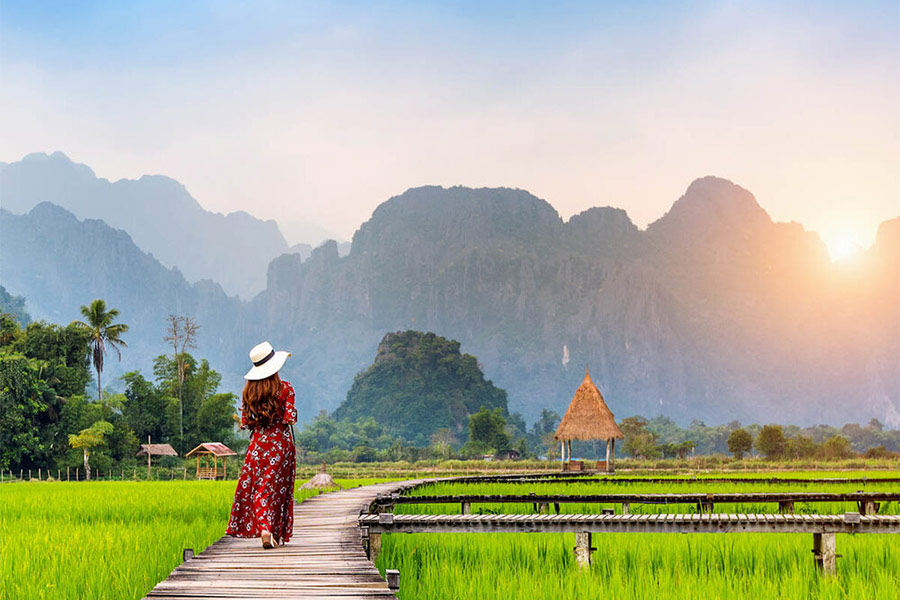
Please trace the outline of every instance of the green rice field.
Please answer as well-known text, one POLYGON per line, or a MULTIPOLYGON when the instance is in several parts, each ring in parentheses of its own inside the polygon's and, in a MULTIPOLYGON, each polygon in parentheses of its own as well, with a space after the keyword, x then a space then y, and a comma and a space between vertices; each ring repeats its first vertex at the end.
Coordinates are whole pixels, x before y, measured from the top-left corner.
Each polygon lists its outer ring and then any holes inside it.
MULTIPOLYGON (((900 535, 837 535, 838 575, 828 579, 815 572, 810 534, 594 534, 592 566, 584 572, 575 563, 573 534, 449 533, 385 535, 377 567, 401 570, 400 599, 617 598, 656 598, 900 599, 900 535)), ((153 482, 25 482, 0 484, 0 600, 39 599, 139 599, 181 562, 182 548, 200 551, 223 535, 236 482, 173 481, 153 482)), ((603 482, 557 483, 440 483, 414 490, 412 494, 552 494, 805 491, 854 492, 898 491, 900 484, 877 482, 876 477, 899 477, 898 472, 789 473, 790 477, 869 477, 872 481, 848 484, 775 484, 767 479, 788 474, 759 474, 759 483, 611 483, 603 482)), ((797 503, 796 512, 832 514, 857 509, 850 503, 797 503)), ((472 512, 531 513, 532 504, 472 504, 472 512)), ((459 504, 396 506, 396 513, 459 513, 459 504)), ((757 505, 716 505, 716 512, 775 512, 778 504, 761 503, 757 505)), ((694 505, 631 505, 632 512, 694 512, 694 505)), ((562 513, 597 513, 604 504, 560 504, 562 513)), ((385 481, 372 478, 337 481, 346 487, 385 481)), ((879 514, 900 514, 898 502, 883 503, 879 514)), ((316 492, 296 491, 298 501, 316 492)))
MULTIPOLYGON (((900 597, 900 539, 895 535, 837 535, 838 576, 826 579, 816 572, 812 556, 812 534, 593 534, 592 566, 584 572, 575 564, 575 534, 532 533, 386 534, 376 566, 401 570, 401 600, 450 598, 495 599, 516 598, 543 599, 573 598, 660 599, 770 598, 785 599, 830 598, 895 600, 900 597)), ((411 495, 515 494, 684 493, 711 492, 894 492, 900 484, 871 482, 848 484, 779 484, 766 481, 771 475, 761 474, 759 483, 441 483, 414 490, 411 495)), ((858 510, 854 503, 797 503, 796 512, 832 514, 858 510)), ((472 504, 471 513, 533 513, 531 503, 472 504)), ((459 504, 397 505, 394 512, 412 514, 459 513, 459 504)), ((777 512, 777 503, 716 504, 716 512, 777 512)), ((632 513, 696 512, 695 505, 631 505, 632 513)), ((613 504, 562 504, 561 513, 597 513, 613 504)), ((872 473, 811 473, 791 473, 789 477, 873 477, 872 473)), ((900 504, 894 502, 882 504, 878 514, 899 514, 900 504)), ((874 476, 897 477, 897 473, 882 473, 874 476)))
MULTIPOLYGON (((110 482, 26 482, 0 485, 0 600, 65 599, 127 600, 141 598, 181 562, 183 548, 192 548, 198 553, 224 535, 236 483, 231 481, 110 482)), ((338 480, 345 488, 384 480, 338 480)), ((295 496, 299 501, 317 492, 297 489, 295 496)))

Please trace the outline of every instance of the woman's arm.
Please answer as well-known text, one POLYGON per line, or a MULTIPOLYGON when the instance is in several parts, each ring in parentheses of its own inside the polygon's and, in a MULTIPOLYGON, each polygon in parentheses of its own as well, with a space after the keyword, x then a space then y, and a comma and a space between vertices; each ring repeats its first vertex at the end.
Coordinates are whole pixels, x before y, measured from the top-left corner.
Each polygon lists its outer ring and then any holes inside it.
POLYGON ((283 392, 284 404, 284 412, 282 422, 289 424, 293 424, 297 422, 298 418, 297 411, 295 407, 295 396, 293 388, 291 384, 287 382, 283 382, 284 384, 283 392))

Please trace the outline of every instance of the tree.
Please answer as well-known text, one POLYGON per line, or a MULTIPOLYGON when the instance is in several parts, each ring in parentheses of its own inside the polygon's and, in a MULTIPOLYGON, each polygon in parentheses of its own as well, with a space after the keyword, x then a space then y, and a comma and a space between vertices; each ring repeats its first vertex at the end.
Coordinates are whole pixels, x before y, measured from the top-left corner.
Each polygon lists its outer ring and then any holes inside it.
POLYGON ((816 454, 818 449, 818 445, 810 437, 798 434, 797 436, 787 439, 785 449, 786 455, 793 459, 809 458, 816 454))
POLYGON ((835 460, 847 458, 852 458, 856 456, 851 447, 849 439, 841 435, 835 435, 824 442, 819 451, 819 455, 824 459, 829 460, 835 460))
POLYGON ((449 458, 452 447, 457 441, 451 429, 445 427, 437 430, 431 437, 432 446, 434 447, 436 452, 445 459, 449 458))
POLYGON ((121 378, 125 385, 122 413, 125 421, 134 432, 138 439, 146 441, 148 435, 154 440, 160 441, 168 437, 169 432, 166 423, 166 410, 168 402, 164 393, 149 381, 138 371, 132 371, 124 374, 121 378))
POLYGON ((738 428, 731 433, 727 441, 729 453, 730 451, 736 460, 742 460, 743 456, 751 451, 753 444, 753 439, 749 432, 742 428, 738 428))
POLYGON ((196 348, 196 336, 200 326, 189 316, 170 314, 168 318, 169 323, 164 341, 171 343, 173 348, 173 359, 177 367, 177 395, 179 406, 179 438, 184 439, 184 424, 183 391, 184 381, 186 376, 185 371, 188 364, 188 356, 186 352, 188 348, 196 348))
POLYGON ((81 430, 79 434, 69 434, 69 445, 73 448, 82 449, 83 453, 86 479, 90 481, 91 473, 89 459, 92 449, 101 445, 104 443, 104 436, 112 433, 114 428, 112 424, 106 421, 97 421, 91 427, 81 430))
POLYGON ((112 323, 119 315, 119 311, 115 309, 106 310, 105 300, 96 299, 88 306, 82 305, 80 309, 87 322, 76 321, 77 326, 89 332, 88 351, 97 374, 98 392, 98 401, 102 401, 102 392, 101 377, 107 345, 116 350, 119 360, 121 360, 121 352, 120 347, 127 347, 126 343, 121 339, 121 335, 128 331, 128 325, 112 323))
POLYGON ((469 417, 469 438, 470 446, 473 450, 490 449, 497 453, 507 452, 511 446, 511 442, 505 430, 506 422, 501 406, 489 411, 483 405, 478 412, 469 417))
POLYGON ((541 452, 546 452, 548 458, 552 460, 558 456, 558 443, 553 437, 558 426, 561 420, 559 414, 554 411, 545 408, 542 409, 540 418, 533 424, 531 429, 528 434, 528 441, 533 453, 540 455, 541 452))
POLYGON ((661 450, 657 444, 655 434, 649 431, 647 420, 639 416, 635 416, 624 419, 620 424, 620 428, 625 436, 624 451, 637 458, 657 458, 661 456, 661 450))
POLYGON ((8 355, 0 353, 0 468, 10 469, 14 465, 38 463, 45 454, 48 445, 44 429, 49 402, 56 397, 53 392, 39 376, 40 361, 29 359, 19 354, 8 355))
POLYGON ((782 426, 773 424, 764 426, 757 437, 756 444, 757 449, 768 459, 778 459, 785 455, 787 441, 782 426))

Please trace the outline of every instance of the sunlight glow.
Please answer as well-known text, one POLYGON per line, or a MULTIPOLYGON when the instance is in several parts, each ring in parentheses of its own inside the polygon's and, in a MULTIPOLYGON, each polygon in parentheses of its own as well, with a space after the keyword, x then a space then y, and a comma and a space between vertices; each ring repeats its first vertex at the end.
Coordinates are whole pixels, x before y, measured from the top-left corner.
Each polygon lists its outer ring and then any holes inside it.
POLYGON ((826 245, 828 249, 832 262, 838 262, 850 259, 860 254, 864 249, 858 241, 852 237, 848 236, 841 236, 826 240, 826 245))

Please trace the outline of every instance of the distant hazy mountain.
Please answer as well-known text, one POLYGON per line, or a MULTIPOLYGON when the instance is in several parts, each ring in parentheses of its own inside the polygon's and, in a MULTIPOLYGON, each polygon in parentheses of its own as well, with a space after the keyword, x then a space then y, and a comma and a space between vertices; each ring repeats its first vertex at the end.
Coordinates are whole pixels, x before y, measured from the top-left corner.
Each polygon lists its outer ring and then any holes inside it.
POLYGON ((138 246, 158 259, 165 266, 178 268, 189 281, 212 279, 221 284, 227 293, 249 298, 264 288, 266 267, 271 259, 286 251, 288 246, 274 221, 260 220, 243 211, 224 215, 204 210, 180 183, 166 176, 148 175, 136 180, 121 180, 114 182, 98 178, 89 167, 73 162, 61 152, 48 155, 40 153, 28 155, 21 161, 9 164, 0 169, 0 207, 17 214, 24 214, 41 202, 51 202, 69 210, 80 218, 99 218, 112 226, 127 231, 138 246))
POLYGON ((106 366, 113 374, 141 368, 148 376, 152 370, 152 357, 168 351, 163 341, 167 314, 191 314, 201 323, 199 351, 202 356, 221 357, 232 353, 234 320, 240 316, 240 300, 227 296, 218 284, 205 279, 191 286, 177 270, 165 268, 152 256, 140 250, 125 231, 112 229, 101 220, 79 221, 72 213, 50 203, 42 203, 20 217, 0 208, 0 281, 11 294, 25 296, 31 317, 66 324, 81 317, 78 308, 96 298, 106 299, 107 305, 121 310, 121 321, 130 325, 130 332, 124 338, 129 345, 122 363, 108 358, 106 366))
POLYGON ((819 238, 797 224, 774 223, 749 192, 723 179, 705 178, 695 181, 665 216, 641 232, 619 208, 593 208, 564 222, 549 204, 521 190, 424 187, 410 190, 381 204, 356 233, 349 256, 340 257, 336 243, 328 241, 305 258, 296 252, 281 255, 269 263, 267 289, 248 303, 227 298, 214 284, 191 285, 135 248, 126 235, 93 221, 81 222, 47 205, 22 218, 2 213, 0 280, 12 295, 24 295, 34 318, 73 319, 79 305, 99 296, 121 309, 134 343, 161 349, 163 320, 169 312, 190 312, 201 322, 201 354, 209 357, 239 385, 249 347, 265 339, 294 353, 283 372, 295 385, 305 421, 321 408, 335 409, 346 396, 356 374, 367 368, 385 332, 415 329, 461 341, 461 351, 478 356, 486 377, 508 392, 509 409, 534 420, 543 406, 563 412, 582 378, 585 363, 618 416, 666 414, 686 424, 689 420, 818 423, 865 422, 874 417, 900 427, 900 218, 882 224, 876 244, 853 265, 832 265, 819 238))

